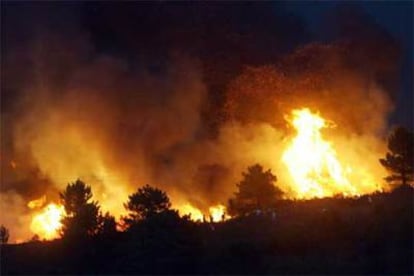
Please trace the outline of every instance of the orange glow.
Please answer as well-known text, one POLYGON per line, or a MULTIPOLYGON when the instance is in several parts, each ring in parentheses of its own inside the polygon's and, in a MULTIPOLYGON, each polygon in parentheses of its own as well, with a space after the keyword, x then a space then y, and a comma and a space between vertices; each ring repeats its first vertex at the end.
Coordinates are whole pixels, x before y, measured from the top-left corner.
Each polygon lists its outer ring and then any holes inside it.
POLYGON ((226 208, 224 205, 218 204, 220 205, 213 206, 209 208, 210 215, 213 221, 213 222, 217 222, 225 220, 229 218, 229 217, 230 216, 226 215, 226 208))
POLYGON ((16 169, 17 165, 17 164, 13 159, 10 163, 10 165, 12 169, 16 169))
POLYGON ((226 208, 225 206, 220 204, 213 206, 209 207, 208 212, 209 213, 204 213, 199 209, 188 203, 181 205, 178 206, 178 208, 180 215, 190 215, 190 219, 194 221, 204 221, 204 219, 207 219, 207 221, 216 222, 223 221, 223 217, 225 221, 231 217, 226 214, 226 208))
POLYGON ((313 113, 307 108, 293 110, 291 118, 288 118, 289 123, 295 128, 297 135, 290 142, 282 155, 282 161, 287 167, 292 180, 292 188, 296 193, 296 198, 308 198, 333 196, 336 194, 341 194, 345 196, 357 196, 364 193, 371 192, 378 189, 373 180, 359 171, 352 168, 350 164, 355 165, 357 161, 344 163, 340 160, 333 143, 325 140, 321 132, 322 128, 332 127, 332 123, 329 123, 318 114, 313 113), (358 179, 354 183, 350 179, 358 179))
POLYGON ((61 221, 64 214, 64 208, 62 205, 58 205, 54 203, 51 203, 44 208, 43 208, 41 212, 34 215, 31 222, 30 228, 32 232, 36 234, 42 239, 50 240, 59 237, 59 231, 62 226, 61 221))
MULTIPOLYGON (((333 196, 337 194, 353 196, 381 190, 382 178, 386 173, 377 160, 386 152, 380 141, 375 136, 342 135, 333 131, 329 137, 322 131, 331 125, 320 115, 312 113, 308 108, 293 110, 288 120, 296 130, 297 134, 286 141, 282 139, 283 131, 267 124, 253 125, 249 127, 227 128, 220 134, 220 141, 210 146, 215 149, 207 154, 200 150, 188 165, 183 167, 182 177, 190 179, 201 164, 216 162, 234 171, 235 178, 231 175, 222 190, 230 194, 242 171, 248 166, 257 162, 272 170, 278 177, 277 185, 284 191, 287 198, 306 198, 333 196)), ((208 206, 205 202, 225 202, 227 194, 217 195, 203 194, 194 187, 195 197, 187 191, 175 190, 170 181, 161 177, 153 181, 144 168, 149 167, 144 160, 138 170, 130 164, 131 160, 127 158, 123 163, 112 157, 104 142, 97 139, 93 139, 87 128, 66 122, 63 117, 55 120, 50 121, 35 130, 37 134, 33 139, 29 139, 31 152, 40 171, 54 184, 54 188, 63 191, 66 185, 80 178, 93 189, 93 200, 98 200, 103 212, 108 211, 118 219, 127 212, 122 205, 136 189, 135 183, 159 182, 165 185, 165 190, 170 197, 174 208, 179 210, 180 215, 190 215, 193 221, 211 220, 217 222, 229 218, 223 205, 208 206), (201 204, 194 206, 188 203, 191 197, 201 204)), ((27 203, 29 208, 34 209, 30 226, 31 231, 42 239, 51 239, 58 237, 63 208, 55 204, 44 207, 48 200, 42 197, 27 203)))
POLYGON ((202 221, 203 219, 203 213, 198 209, 191 205, 192 204, 187 203, 187 204, 182 205, 178 208, 181 215, 190 215, 191 220, 196 221, 202 221))
POLYGON ((31 209, 38 208, 42 207, 45 203, 46 201, 46 197, 45 195, 37 199, 33 200, 29 202, 28 202, 27 206, 31 209))

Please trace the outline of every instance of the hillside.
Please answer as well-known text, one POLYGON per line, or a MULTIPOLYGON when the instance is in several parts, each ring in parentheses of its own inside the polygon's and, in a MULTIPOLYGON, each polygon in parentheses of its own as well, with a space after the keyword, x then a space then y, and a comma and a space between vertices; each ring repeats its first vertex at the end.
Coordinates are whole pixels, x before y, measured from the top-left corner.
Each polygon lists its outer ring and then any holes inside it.
POLYGON ((196 223, 182 219, 176 220, 167 218, 144 222, 131 232, 84 240, 58 240, 47 242, 35 242, 13 245, 3 245, 1 249, 1 271, 3 275, 12 274, 156 274, 303 274, 413 274, 413 187, 403 186, 390 193, 365 196, 356 199, 340 198, 329 198, 304 201, 282 201, 276 210, 233 219, 220 223, 196 223))

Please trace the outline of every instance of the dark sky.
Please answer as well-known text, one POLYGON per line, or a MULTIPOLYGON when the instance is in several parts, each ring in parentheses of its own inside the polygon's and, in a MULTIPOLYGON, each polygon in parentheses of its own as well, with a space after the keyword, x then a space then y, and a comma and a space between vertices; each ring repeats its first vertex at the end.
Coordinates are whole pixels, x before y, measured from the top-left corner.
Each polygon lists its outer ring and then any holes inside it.
MULTIPOLYGON (((413 68, 414 61, 413 52, 413 28, 414 24, 413 15, 413 1, 357 1, 348 3, 361 6, 378 24, 384 28, 401 43, 403 54, 403 62, 401 76, 401 87, 398 95, 396 108, 390 119, 390 124, 401 124, 407 127, 414 128, 413 117, 414 117, 413 104, 413 93, 414 95, 413 80, 414 75, 413 68)), ((338 5, 344 4, 344 1, 291 1, 286 3, 286 8, 291 11, 303 17, 311 30, 317 37, 324 38, 323 26, 324 22, 322 18, 338 5)))
MULTIPOLYGON (((142 57, 137 57, 136 53, 141 51, 141 56, 158 55, 161 63, 164 58, 161 52, 162 45, 177 46, 204 56, 205 60, 218 59, 221 63, 220 51, 225 52, 234 46, 230 43, 224 46, 230 48, 223 50, 217 41, 224 37, 218 32, 217 37, 209 37, 209 32, 213 29, 220 30, 221 25, 229 26, 229 29, 244 32, 253 26, 253 33, 257 33, 254 49, 240 49, 239 64, 261 64, 276 57, 278 53, 283 53, 310 41, 329 41, 330 37, 328 17, 333 17, 338 6, 354 6, 364 11, 377 24, 388 32, 399 44, 402 50, 402 64, 395 109, 390 118, 390 125, 401 124, 407 127, 413 127, 413 3, 409 1, 359 1, 355 2, 319 1, 289 1, 285 2, 272 2, 274 9, 264 14, 266 4, 247 4, 227 3, 222 5, 234 6, 227 9, 213 9, 223 4, 195 4, 183 12, 178 11, 186 4, 164 4, 164 10, 158 11, 158 7, 141 8, 145 6, 150 6, 154 3, 88 3, 77 2, 53 3, 10 3, 2 4, 3 24, 2 31, 2 54, 20 44, 34 29, 40 21, 44 21, 55 29, 70 33, 71 24, 78 25, 89 33, 94 43, 95 49, 109 52, 116 55, 123 55, 128 60, 142 61, 142 57), (191 25, 202 26, 208 35, 194 38, 180 43, 180 34, 176 29, 187 29, 191 35, 191 25), (162 28, 172 26, 171 34, 165 36, 157 35, 163 31, 155 29, 146 29, 145 25, 150 23, 162 28), (275 37, 279 37, 281 42, 268 40, 269 33, 276 33, 275 37), (267 56, 252 56, 248 53, 267 52, 267 56), (271 19, 270 12, 280 13, 277 18, 271 19), (200 51, 200 48, 210 49, 208 53, 200 51), (187 19, 187 12, 191 12, 194 16, 187 19), (139 40, 138 35, 143 35, 145 39, 139 40), (49 8, 39 10, 42 5, 49 8), (276 48, 272 52, 265 48, 276 48), (268 28, 263 33, 260 28, 268 28), (285 38, 290 32, 292 37, 285 38), (158 22, 159 15, 163 22, 158 22)), ((223 76, 222 83, 225 83, 234 76, 223 76)), ((242 39, 237 45, 244 45, 242 39)), ((153 67, 157 70, 157 64, 153 67)))

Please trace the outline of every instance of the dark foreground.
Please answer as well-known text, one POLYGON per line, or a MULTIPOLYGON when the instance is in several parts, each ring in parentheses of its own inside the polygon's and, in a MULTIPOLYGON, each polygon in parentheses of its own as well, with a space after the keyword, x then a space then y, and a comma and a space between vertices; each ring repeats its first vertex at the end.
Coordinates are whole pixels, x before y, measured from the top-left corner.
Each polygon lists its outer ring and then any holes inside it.
POLYGON ((413 274, 413 188, 401 187, 390 194, 380 194, 354 199, 323 199, 304 202, 281 202, 274 217, 268 214, 259 214, 215 224, 198 224, 184 220, 164 219, 145 222, 130 232, 92 238, 85 240, 58 240, 51 242, 34 242, 17 245, 3 245, 1 249, 1 274, 191 274, 361 274, 413 274))

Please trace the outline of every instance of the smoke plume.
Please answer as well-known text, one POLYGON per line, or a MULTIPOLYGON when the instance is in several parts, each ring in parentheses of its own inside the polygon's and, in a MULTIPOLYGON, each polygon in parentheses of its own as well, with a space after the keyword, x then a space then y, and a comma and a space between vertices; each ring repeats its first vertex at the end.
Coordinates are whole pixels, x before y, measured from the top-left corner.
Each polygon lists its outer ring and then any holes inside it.
MULTIPOLYGON (((1 223, 11 228, 12 240, 29 238, 30 211, 26 203, 46 194, 48 201, 57 201, 59 191, 79 177, 91 186, 95 197, 104 209, 118 216, 124 212, 123 205, 128 195, 144 184, 150 184, 166 190, 176 208, 188 203, 205 212, 212 205, 226 203, 247 166, 258 162, 278 176, 278 183, 288 197, 294 197, 286 167, 279 161, 288 139, 293 133, 284 119, 291 109, 307 106, 336 123, 336 128, 326 130, 326 135, 338 148, 338 154, 350 162, 364 158, 364 164, 359 167, 359 176, 369 174, 367 182, 382 182, 383 172, 377 160, 384 152, 383 136, 387 117, 392 109, 393 92, 389 89, 398 64, 389 61, 396 57, 398 50, 393 41, 381 48, 363 43, 364 37, 344 37, 329 43, 302 44, 310 38, 296 18, 266 13, 267 20, 288 22, 300 37, 288 36, 289 30, 270 30, 279 46, 268 50, 259 40, 269 33, 258 33, 268 21, 256 23, 251 17, 244 29, 234 31, 242 16, 223 28, 214 25, 212 30, 205 28, 211 23, 206 15, 196 22, 194 18, 201 10, 187 7, 177 13, 190 13, 187 21, 169 22, 166 9, 159 12, 165 25, 174 24, 166 32, 159 31, 154 41, 148 40, 147 31, 141 24, 136 34, 127 20, 111 20, 110 34, 104 37, 97 29, 107 13, 90 16, 82 23, 72 18, 62 26, 53 24, 60 21, 56 15, 51 21, 41 16, 49 14, 46 6, 39 15, 44 21, 29 31, 20 26, 25 31, 21 39, 13 39, 9 29, 1 39, 7 41, 3 51, 1 159, 1 223), (120 54, 116 41, 134 46, 125 52, 134 53, 130 58, 120 54), (140 51, 163 43, 162 56, 157 47, 143 59, 140 51), (373 48, 383 59, 361 58, 373 48), (212 34, 220 46, 207 44, 205 34, 212 34), (184 26, 188 33, 181 33, 176 37, 177 28, 184 26), (193 39, 190 50, 186 51, 185 44, 193 39), (112 44, 102 38, 115 39, 112 44), (90 26, 85 31, 82 24, 90 26), (243 45, 236 49, 231 46, 243 45)), ((207 12, 223 19, 228 9, 212 5, 207 12)), ((13 23, 16 6, 11 6, 5 20, 6 25, 13 23)), ((246 14, 245 7, 232 13, 246 14)), ((149 25, 155 16, 146 18, 149 25)), ((87 13, 93 12, 88 5, 87 13)))

